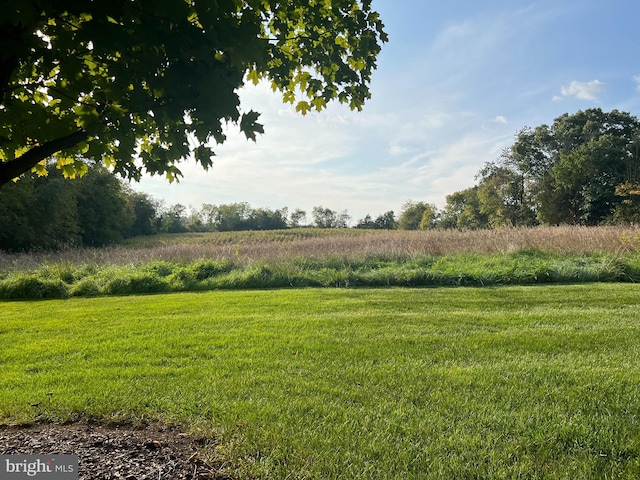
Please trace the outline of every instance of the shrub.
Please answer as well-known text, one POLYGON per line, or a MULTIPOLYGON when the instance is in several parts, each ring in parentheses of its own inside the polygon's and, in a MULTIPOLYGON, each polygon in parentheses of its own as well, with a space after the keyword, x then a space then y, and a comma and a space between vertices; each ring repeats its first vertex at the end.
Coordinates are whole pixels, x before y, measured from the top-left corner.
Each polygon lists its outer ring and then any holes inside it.
POLYGON ((168 262, 160 261, 159 262, 155 262, 148 265, 147 269, 149 273, 153 274, 159 277, 166 277, 170 276, 173 272, 175 267, 172 263, 168 262))
POLYGON ((233 263, 227 260, 213 261, 215 260, 204 260, 193 265, 192 268, 195 274, 196 279, 200 281, 208 279, 217 276, 221 274, 230 272, 233 268, 233 263))
POLYGON ((71 291, 71 296, 96 296, 100 294, 100 289, 97 283, 94 279, 84 278, 72 286, 71 291))
POLYGON ((146 273, 134 273, 134 274, 119 276, 112 279, 106 283, 101 291, 106 294, 124 295, 131 294, 137 294, 160 293, 170 291, 169 285, 164 281, 152 274, 146 273))
POLYGON ((52 280, 39 278, 33 275, 11 278, 5 280, 0 283, 0 298, 12 300, 43 299, 66 298, 70 296, 66 284, 61 280, 52 280))

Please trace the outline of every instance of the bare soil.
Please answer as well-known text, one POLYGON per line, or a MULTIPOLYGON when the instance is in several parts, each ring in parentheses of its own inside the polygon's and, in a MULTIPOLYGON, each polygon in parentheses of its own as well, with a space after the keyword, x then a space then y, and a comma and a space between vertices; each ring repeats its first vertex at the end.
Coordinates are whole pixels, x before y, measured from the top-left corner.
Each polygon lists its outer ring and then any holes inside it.
POLYGON ((108 426, 85 423, 67 424, 38 424, 27 426, 0 426, 0 454, 5 455, 19 454, 26 455, 74 454, 78 456, 78 480, 85 480, 180 480, 184 479, 197 480, 222 480, 231 478, 222 474, 222 465, 206 463, 203 455, 204 449, 209 442, 203 439, 194 439, 172 428, 157 425, 135 428, 128 426, 108 426))

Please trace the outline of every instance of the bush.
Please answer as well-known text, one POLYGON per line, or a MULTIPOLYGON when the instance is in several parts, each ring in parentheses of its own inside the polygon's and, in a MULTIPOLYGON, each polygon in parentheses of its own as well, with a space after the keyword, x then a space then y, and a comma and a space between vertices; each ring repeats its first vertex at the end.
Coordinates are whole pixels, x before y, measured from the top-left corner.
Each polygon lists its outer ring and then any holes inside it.
POLYGON ((0 283, 0 298, 11 300, 44 299, 56 299, 69 297, 69 292, 65 283, 60 280, 54 280, 42 279, 31 275, 27 276, 7 279, 0 283))
POLYGON ((164 281, 152 274, 139 273, 126 276, 120 276, 112 279, 105 284, 102 290, 103 293, 116 295, 139 294, 160 293, 170 291, 169 285, 164 281))
POLYGON ((193 265, 192 268, 195 274, 196 279, 200 281, 214 277, 224 273, 229 273, 233 268, 233 263, 227 260, 216 261, 212 260, 204 260, 193 265))
POLYGON ((71 291, 71 296, 96 296, 100 294, 100 289, 98 285, 94 279, 84 278, 72 286, 71 291))

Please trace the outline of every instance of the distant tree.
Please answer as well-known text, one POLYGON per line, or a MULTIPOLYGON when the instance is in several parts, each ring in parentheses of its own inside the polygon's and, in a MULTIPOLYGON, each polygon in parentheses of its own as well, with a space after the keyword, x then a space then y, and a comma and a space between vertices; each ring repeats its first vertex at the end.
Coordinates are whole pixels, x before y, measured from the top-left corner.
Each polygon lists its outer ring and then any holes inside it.
POLYGON ((203 223, 207 231, 213 231, 217 230, 218 207, 216 205, 204 203, 201 207, 199 213, 203 223))
POLYGON ((423 202, 408 201, 403 205, 398 222, 398 228, 405 230, 421 230, 435 228, 439 213, 435 205, 430 204, 423 202))
POLYGON ((204 221, 203 216, 201 210, 195 210, 191 207, 190 207, 184 221, 184 225, 186 230, 190 232, 204 232, 209 231, 208 227, 204 221))
POLYGON ((134 213, 134 220, 127 234, 128 237, 144 235, 152 235, 158 233, 158 216, 159 204, 150 195, 140 192, 136 192, 128 188, 127 193, 128 201, 134 213))
POLYGON ((346 228, 349 226, 349 222, 351 218, 348 214, 346 210, 339 212, 320 206, 313 207, 312 216, 315 226, 319 228, 346 228))
POLYGON ((385 213, 380 215, 375 219, 374 223, 377 229, 382 229, 391 230, 397 228, 397 223, 395 217, 394 211, 388 211, 385 213))
POLYGON ((290 218, 288 224, 289 228, 298 228, 304 225, 306 220, 306 212, 300 209, 296 209, 290 214, 290 218))
POLYGON ((249 221, 252 210, 250 205, 246 202, 237 202, 239 203, 224 204, 218 205, 215 215, 215 229, 218 231, 234 231, 249 230, 248 219, 249 221))
POLYGON ((423 212, 420 222, 419 226, 420 230, 434 229, 438 227, 438 223, 440 219, 440 214, 437 208, 432 204, 427 204, 427 205, 423 212))
POLYGON ((251 211, 248 221, 248 227, 252 230, 275 230, 287 228, 287 220, 288 212, 286 207, 282 209, 273 211, 269 209, 258 208, 251 211))
POLYGON ((187 216, 187 208, 181 204, 176 204, 171 206, 165 211, 160 214, 161 224, 160 230, 165 233, 184 233, 188 231, 186 226, 187 216))
POLYGON ((355 228, 364 229, 385 229, 390 230, 396 228, 396 223, 395 216, 393 211, 388 211, 387 213, 381 214, 374 220, 372 219, 371 215, 367 214, 364 218, 359 221, 355 228))
POLYGON ((443 228, 476 229, 485 228, 489 227, 489 220, 487 215, 481 211, 480 201, 478 197, 478 187, 476 186, 447 195, 445 209, 442 211, 440 225, 443 228))
POLYGON ((40 173, 48 168, 43 162, 54 154, 57 166, 67 177, 86 172, 87 164, 77 156, 103 163, 125 177, 138 179, 144 171, 173 179, 181 175, 177 162, 191 156, 206 169, 213 163, 211 144, 225 141, 224 125, 232 121, 251 140, 264 130, 255 111, 241 112, 238 91, 245 83, 265 80, 302 114, 312 109, 321 110, 333 99, 359 110, 370 95, 369 84, 381 43, 387 40, 379 14, 371 9, 371 0, 309 2, 305 0, 276 1, 152 0, 86 1, 70 0, 3 0, 0 9, 0 186, 36 167, 40 173))
POLYGON ((82 240, 85 245, 99 246, 117 242, 123 239, 125 232, 129 231, 135 220, 135 212, 128 201, 122 183, 105 168, 101 166, 94 166, 77 184, 77 208, 81 231, 82 240))
POLYGON ((336 221, 335 228, 349 228, 349 227, 351 220, 351 216, 349 215, 347 210, 342 210, 338 215, 336 221))
MULTIPOLYGON (((83 179, 82 183, 75 184, 57 172, 51 178, 41 177, 35 179, 36 187, 33 193, 31 222, 37 234, 29 246, 30 249, 37 248, 51 249, 66 246, 75 246, 86 243, 85 231, 93 225, 93 219, 90 220, 83 216, 83 195, 85 185, 91 181, 93 176, 83 179)), ((112 192, 98 191, 95 194, 95 201, 99 204, 106 204, 109 200, 104 198, 112 192)))
POLYGON ((328 208, 325 208, 321 206, 317 206, 312 208, 312 216, 315 227, 322 228, 331 228, 335 225, 337 214, 338 213, 328 208))
POLYGON ((524 129, 517 134, 515 142, 500 160, 501 165, 513 170, 522 175, 525 194, 530 200, 539 220, 548 224, 557 224, 561 223, 595 225, 610 220, 624 197, 615 193, 624 184, 640 184, 640 159, 638 155, 640 132, 640 121, 629 113, 617 111, 604 112, 600 109, 590 109, 573 114, 564 114, 554 120, 552 126, 542 125, 533 129, 524 129))
POLYGON ((489 161, 477 176, 480 178, 476 194, 479 202, 479 209, 481 213, 486 215, 489 225, 493 227, 510 226, 532 226, 538 223, 534 207, 526 190, 524 176, 518 171, 503 165, 498 165, 489 161))
POLYGON ((0 190, 0 249, 10 251, 27 250, 37 243, 38 236, 36 232, 37 225, 33 217, 37 212, 38 206, 34 203, 35 174, 26 175, 21 181, 11 184, 0 190))
POLYGON ((355 228, 360 229, 373 229, 377 228, 375 223, 372 219, 371 215, 367 214, 363 219, 359 220, 355 227, 355 228))
POLYGON ((621 199, 621 200, 614 210, 613 215, 613 221, 616 223, 623 223, 640 224, 640 184, 636 183, 626 182, 616 187, 615 195, 621 199))

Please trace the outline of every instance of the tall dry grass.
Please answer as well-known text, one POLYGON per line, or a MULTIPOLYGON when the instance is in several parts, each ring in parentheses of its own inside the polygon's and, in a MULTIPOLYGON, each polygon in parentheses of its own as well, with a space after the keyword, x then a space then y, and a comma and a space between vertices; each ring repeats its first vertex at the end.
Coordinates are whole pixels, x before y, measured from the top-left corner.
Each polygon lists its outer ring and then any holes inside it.
POLYGON ((6 271, 32 269, 48 264, 93 265, 117 265, 136 264, 157 261, 191 261, 203 259, 231 260, 237 263, 249 263, 257 261, 280 261, 292 258, 320 259, 330 257, 341 257, 347 259, 370 257, 409 258, 426 255, 436 256, 458 254, 508 253, 525 250, 565 254, 583 254, 593 252, 628 253, 640 250, 640 228, 631 226, 604 226, 594 227, 564 226, 558 227, 518 228, 471 231, 446 230, 418 231, 386 231, 306 229, 266 232, 237 232, 173 235, 141 238, 119 246, 96 249, 88 248, 70 249, 54 252, 39 252, 24 254, 0 253, 0 269, 6 271))

